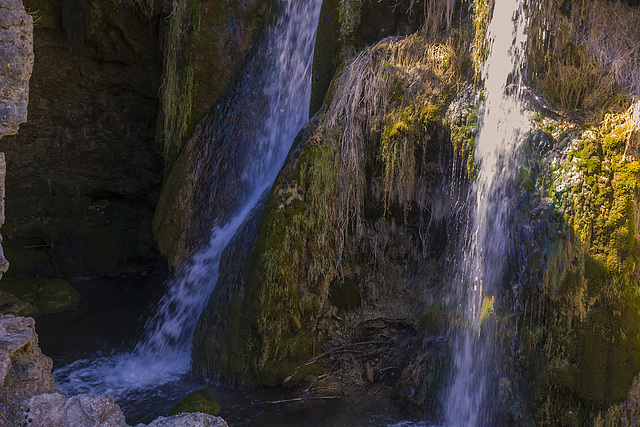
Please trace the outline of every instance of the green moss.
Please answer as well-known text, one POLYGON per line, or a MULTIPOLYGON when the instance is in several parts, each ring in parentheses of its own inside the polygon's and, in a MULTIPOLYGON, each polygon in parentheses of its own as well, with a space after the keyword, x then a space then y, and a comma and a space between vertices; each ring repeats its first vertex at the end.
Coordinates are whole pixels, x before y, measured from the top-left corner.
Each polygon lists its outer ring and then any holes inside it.
POLYGON ((337 234, 334 224, 337 181, 334 151, 330 140, 322 140, 305 148, 296 159, 296 166, 285 176, 280 177, 267 201, 254 248, 245 267, 243 296, 234 298, 224 343, 217 348, 206 349, 209 358, 231 377, 245 384, 279 384, 295 370, 296 377, 290 380, 292 384, 302 380, 310 373, 319 368, 312 366, 296 371, 312 354, 317 340, 314 319, 318 319, 318 313, 335 277, 337 234))
POLYGON ((4 278, 0 283, 0 291, 11 294, 17 299, 37 309, 39 313, 47 313, 64 311, 78 308, 79 301, 79 294, 68 282, 62 279, 20 278, 4 278))
POLYGON ((454 120, 449 120, 449 125, 451 132, 451 139, 455 155, 463 165, 463 172, 469 180, 474 180, 478 173, 478 166, 475 161, 475 133, 477 129, 478 120, 477 105, 472 105, 471 107, 464 110, 460 116, 454 120))
POLYGON ((492 13, 492 9, 493 5, 491 0, 473 0, 473 7, 474 15, 473 20, 475 32, 473 46, 473 62, 475 70, 475 76, 476 80, 480 78, 481 71, 484 65, 488 49, 487 38, 486 36, 492 13))
POLYGON ((12 294, 4 291, 0 291, 0 313, 6 315, 10 314, 16 316, 32 317, 38 315, 38 309, 29 303, 21 300, 17 298, 12 294))
POLYGON ((640 370, 640 298, 634 272, 640 260, 634 207, 639 194, 640 162, 623 154, 631 133, 624 130, 633 125, 629 115, 611 115, 600 126, 587 128, 564 164, 554 174, 554 187, 564 189, 555 197, 575 242, 565 242, 556 262, 547 257, 547 271, 558 270, 562 272, 562 280, 558 281, 545 274, 544 293, 534 298, 544 301, 544 312, 549 313, 543 329, 548 348, 546 355, 547 371, 538 381, 537 421, 542 424, 603 422, 606 418, 597 414, 625 398, 634 377, 640 370), (564 419, 569 412, 575 415, 573 420, 564 419))
POLYGON ((208 414, 215 416, 219 415, 221 408, 215 399, 210 389, 205 387, 199 390, 192 392, 174 406, 171 412, 171 415, 177 415, 183 413, 194 413, 196 412, 208 414))

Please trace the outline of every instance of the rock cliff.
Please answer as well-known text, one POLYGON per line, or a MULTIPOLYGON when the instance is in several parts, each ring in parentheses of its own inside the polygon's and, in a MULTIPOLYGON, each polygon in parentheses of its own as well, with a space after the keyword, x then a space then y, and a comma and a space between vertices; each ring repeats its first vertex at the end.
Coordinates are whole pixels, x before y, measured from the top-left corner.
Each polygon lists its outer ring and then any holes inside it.
MULTIPOLYGON (((33 18, 26 13, 21 1, 17 0, 1 0, 0 5, 0 65, 0 108, 0 140, 3 136, 16 134, 20 125, 26 121, 29 96, 29 81, 32 71, 34 59, 33 48, 33 18)), ((6 167, 5 154, 0 152, 0 228, 5 224, 5 193, 6 167)), ((0 277, 7 271, 9 264, 4 255, 4 248, 0 245, 0 277)), ((0 243, 2 243, 2 236, 0 236, 0 243)))
POLYGON ((49 276, 79 274, 115 274, 146 269, 157 264, 158 256, 151 230, 151 222, 161 183, 162 162, 154 144, 161 72, 161 51, 158 44, 160 15, 158 8, 152 14, 117 1, 82 2, 78 1, 26 0, 25 5, 35 20, 33 41, 35 57, 29 95, 29 121, 17 135, 3 138, 0 145, 7 157, 7 221, 5 227, 5 251, 13 261, 10 274, 25 274, 49 276))

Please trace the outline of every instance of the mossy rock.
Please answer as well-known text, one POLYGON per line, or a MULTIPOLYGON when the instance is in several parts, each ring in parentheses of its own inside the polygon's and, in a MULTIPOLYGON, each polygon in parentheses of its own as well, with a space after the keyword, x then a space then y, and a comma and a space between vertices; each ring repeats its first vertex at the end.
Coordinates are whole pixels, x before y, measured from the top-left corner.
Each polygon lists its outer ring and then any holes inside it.
POLYGON ((170 415, 177 415, 183 413, 194 413, 196 412, 208 414, 215 416, 219 415, 221 408, 215 399, 210 389, 205 387, 199 390, 192 392, 174 406, 170 415))
POLYGON ((0 291, 0 313, 4 315, 10 314, 15 316, 32 317, 38 314, 38 310, 29 303, 24 301, 20 300, 11 294, 7 292, 0 291))
POLYGON ((77 309, 80 297, 77 291, 65 280, 56 278, 52 279, 40 278, 4 278, 0 283, 0 291, 11 295, 18 300, 33 307, 41 314, 66 311, 67 310, 77 309))

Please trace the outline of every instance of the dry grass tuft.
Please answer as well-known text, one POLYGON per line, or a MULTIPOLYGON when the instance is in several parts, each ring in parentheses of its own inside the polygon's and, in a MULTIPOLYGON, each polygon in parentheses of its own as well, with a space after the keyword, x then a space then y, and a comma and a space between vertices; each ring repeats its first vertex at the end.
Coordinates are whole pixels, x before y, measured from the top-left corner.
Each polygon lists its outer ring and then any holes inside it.
POLYGON ((640 48, 640 11, 617 2, 589 1, 575 2, 564 8, 555 0, 541 0, 532 11, 529 42, 530 72, 533 84, 541 90, 547 99, 560 108, 569 111, 586 111, 593 121, 600 121, 607 111, 621 111, 629 106, 629 97, 640 97, 640 71, 637 65, 640 48))
POLYGON ((419 145, 428 143, 419 137, 421 129, 431 120, 439 118, 444 86, 452 87, 458 85, 463 62, 460 58, 463 45, 457 32, 436 44, 431 42, 429 31, 425 30, 405 39, 389 38, 358 55, 342 72, 335 82, 329 103, 327 116, 323 125, 327 134, 336 134, 339 167, 337 212, 338 228, 342 237, 342 245, 347 234, 353 234, 358 238, 363 235, 362 217, 364 200, 367 189, 366 169, 376 157, 384 164, 384 194, 386 207, 392 201, 408 208, 409 201, 416 200, 417 187, 415 169, 422 160, 414 157, 419 145))

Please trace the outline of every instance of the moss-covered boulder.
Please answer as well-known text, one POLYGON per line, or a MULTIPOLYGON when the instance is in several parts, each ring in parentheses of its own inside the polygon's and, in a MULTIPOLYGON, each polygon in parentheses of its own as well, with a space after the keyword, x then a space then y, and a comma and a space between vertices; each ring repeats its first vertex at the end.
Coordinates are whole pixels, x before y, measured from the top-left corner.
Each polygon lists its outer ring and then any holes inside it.
POLYGON ((379 381, 392 384, 406 346, 413 336, 425 306, 431 306, 441 289, 447 221, 451 218, 443 185, 452 173, 453 156, 448 127, 443 122, 444 109, 459 86, 468 57, 456 48, 455 36, 435 41, 424 31, 405 39, 386 40, 364 51, 340 73, 326 99, 324 107, 302 130, 268 197, 256 236, 241 272, 227 282, 223 263, 217 289, 232 290, 223 294, 214 292, 195 329, 193 355, 195 370, 209 377, 250 384, 290 384, 321 379, 328 388, 379 381), (330 357, 335 368, 329 376, 326 362, 330 357))
POLYGON ((19 315, 26 315, 33 316, 39 314, 52 313, 75 309, 77 309, 80 297, 77 291, 66 281, 62 279, 26 278, 4 278, 0 283, 0 295, 6 296, 7 305, 14 301, 11 297, 17 301, 12 304, 17 308, 9 308, 0 310, 4 314, 14 314, 13 310, 22 310, 19 315))
POLYGON ((251 144, 256 137, 246 130, 255 128, 251 122, 255 110, 262 108, 261 89, 254 86, 252 75, 259 72, 256 59, 260 35, 271 18, 271 2, 267 0, 249 0, 236 2, 175 0, 174 4, 176 16, 170 22, 166 42, 167 54, 164 61, 161 124, 159 128, 165 160, 165 182, 153 221, 153 229, 161 252, 168 260, 171 267, 178 268, 188 261, 190 254, 206 240, 212 224, 234 205, 242 191, 239 185, 246 152, 252 150, 251 144))
POLYGON ((171 415, 177 415, 183 413, 202 413, 217 416, 219 415, 221 408, 215 399, 210 389, 205 387, 199 390, 192 392, 174 406, 171 412, 171 415))

